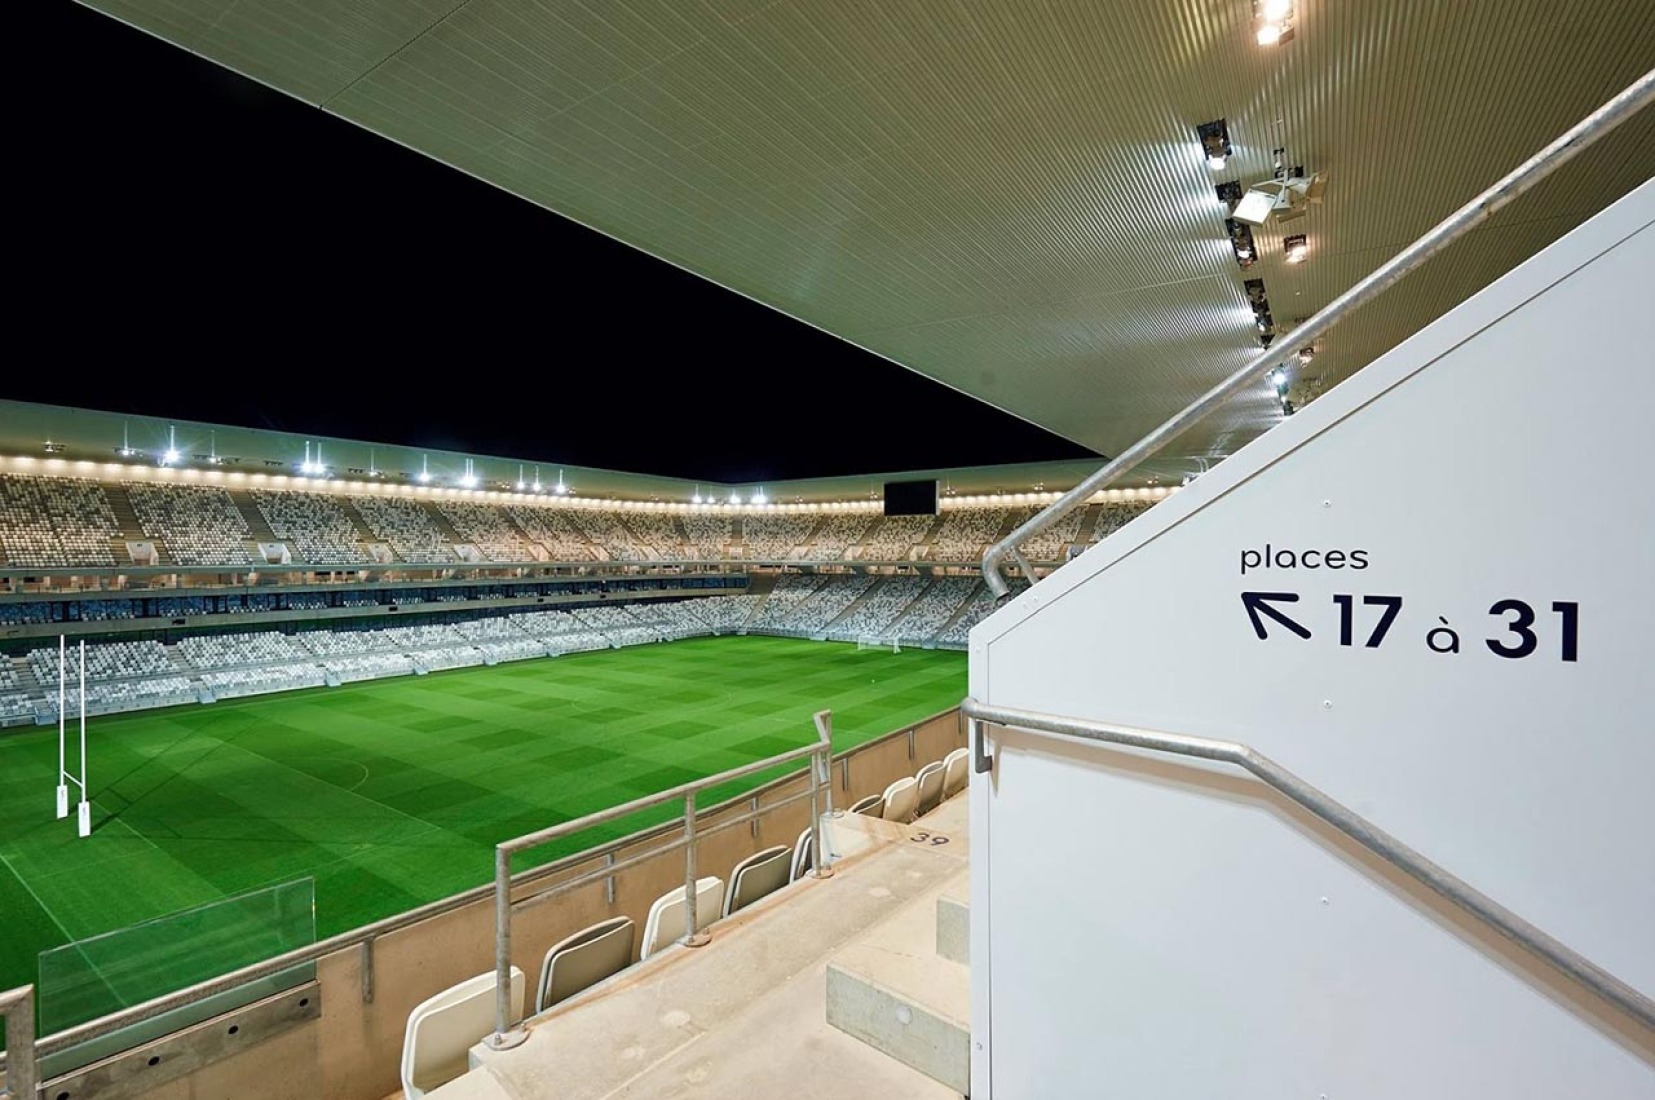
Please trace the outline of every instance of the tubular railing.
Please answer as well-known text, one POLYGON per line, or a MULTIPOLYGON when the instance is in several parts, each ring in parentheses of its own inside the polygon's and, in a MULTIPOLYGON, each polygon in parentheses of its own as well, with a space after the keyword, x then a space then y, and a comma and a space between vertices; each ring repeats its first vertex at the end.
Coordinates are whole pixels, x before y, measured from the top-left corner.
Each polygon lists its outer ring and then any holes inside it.
POLYGON ((696 844, 700 837, 740 824, 787 803, 808 798, 811 804, 811 835, 814 877, 825 878, 832 874, 821 837, 820 824, 822 813, 831 808, 831 711, 824 710, 814 715, 818 742, 503 842, 496 845, 495 914, 496 952, 496 1030, 483 1041, 493 1050, 506 1050, 521 1044, 528 1036, 513 1013, 511 998, 511 958, 512 912, 515 907, 541 901, 682 846, 685 852, 685 907, 683 945, 698 948, 709 941, 708 934, 698 928, 696 844), (684 805, 684 835, 620 862, 557 883, 514 902, 512 898, 512 855, 629 815, 680 799, 684 805), (700 792, 757 772, 805 758, 810 759, 808 791, 724 821, 698 833, 696 799, 700 792), (823 787, 828 790, 826 807, 821 803, 823 787))
POLYGON ((969 697, 962 702, 961 713, 967 716, 976 772, 990 771, 994 759, 987 753, 981 726, 986 724, 1052 734, 1075 739, 1225 763, 1240 767, 1357 843, 1552 966, 1564 976, 1639 1020, 1646 1027, 1655 1027, 1655 1002, 1618 978, 1256 750, 1238 743, 1129 727, 1026 710, 988 705, 969 697))
POLYGON ((7 1052, 3 1081, 0 1096, 4 1100, 34 1100, 37 1086, 34 1035, 34 990, 32 986, 24 986, 0 993, 0 1014, 4 1015, 7 1052))
POLYGON ((1256 357, 1009 534, 985 553, 982 565, 984 579, 997 598, 1005 596, 1010 589, 1000 570, 1008 555, 1032 584, 1039 579, 1018 548, 1028 539, 1044 531, 1145 460, 1221 406, 1224 402, 1291 358, 1301 347, 1309 345, 1344 317, 1360 308, 1433 255, 1524 193, 1655 99, 1655 70, 1651 71, 1338 297, 1270 349, 1256 357))

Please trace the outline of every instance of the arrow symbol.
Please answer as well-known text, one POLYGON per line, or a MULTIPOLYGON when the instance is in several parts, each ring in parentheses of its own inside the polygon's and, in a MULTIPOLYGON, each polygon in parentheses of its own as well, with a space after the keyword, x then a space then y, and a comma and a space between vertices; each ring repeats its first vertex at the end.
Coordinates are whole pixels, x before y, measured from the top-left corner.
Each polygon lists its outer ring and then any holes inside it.
POLYGON ((1311 638, 1311 631, 1272 606, 1269 601, 1296 603, 1301 598, 1295 593, 1242 592, 1241 597, 1257 636, 1261 640, 1267 639, 1268 634, 1260 613, 1286 628, 1299 637, 1305 639, 1311 638))

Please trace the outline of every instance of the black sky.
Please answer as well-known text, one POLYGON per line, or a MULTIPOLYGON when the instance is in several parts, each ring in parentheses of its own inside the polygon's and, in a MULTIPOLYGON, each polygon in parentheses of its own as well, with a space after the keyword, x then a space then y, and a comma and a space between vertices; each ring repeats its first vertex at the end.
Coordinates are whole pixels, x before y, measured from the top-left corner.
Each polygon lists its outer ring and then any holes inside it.
POLYGON ((33 0, 7 16, 13 44, 27 52, 11 103, 13 218, 8 269, 25 289, 11 300, 13 365, 0 374, 1 397, 730 482, 1079 457, 1091 452, 67 0, 33 0), (541 270, 508 269, 504 256, 545 255, 541 270), (784 396, 789 384, 810 394, 805 402, 784 396))

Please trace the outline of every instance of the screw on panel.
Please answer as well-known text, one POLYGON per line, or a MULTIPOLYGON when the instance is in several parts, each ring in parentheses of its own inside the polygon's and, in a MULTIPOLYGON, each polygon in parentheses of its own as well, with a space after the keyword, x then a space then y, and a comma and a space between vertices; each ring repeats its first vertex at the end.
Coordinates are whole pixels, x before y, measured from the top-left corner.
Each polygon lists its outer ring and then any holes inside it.
POLYGON ((1333 705, 1332 700, 1324 700, 1322 704, 1323 709, 1331 709, 1333 705))
POLYGON ((1322 506, 1324 509, 1328 509, 1332 507, 1332 501, 1330 499, 1322 501, 1322 506))

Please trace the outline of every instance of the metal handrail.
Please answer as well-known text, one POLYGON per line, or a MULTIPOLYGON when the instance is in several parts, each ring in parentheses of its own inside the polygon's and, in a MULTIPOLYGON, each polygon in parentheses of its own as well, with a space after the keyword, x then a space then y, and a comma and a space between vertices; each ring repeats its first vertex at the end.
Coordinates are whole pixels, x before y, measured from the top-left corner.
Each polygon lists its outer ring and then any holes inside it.
POLYGON ((1646 1027, 1655 1027, 1655 1002, 1645 995, 1261 753, 1244 744, 1117 725, 1014 708, 988 705, 969 697, 962 702, 961 711, 969 719, 971 740, 979 771, 992 766, 979 725, 985 723, 1230 764, 1243 769, 1357 843, 1551 965, 1568 978, 1640 1021, 1646 1027))
POLYGON ((0 1014, 4 1015, 7 1052, 0 1096, 9 1100, 34 1100, 37 1086, 34 1034, 34 990, 31 985, 0 992, 0 1014))
MULTIPOLYGON (((697 821, 696 795, 706 790, 759 771, 809 757, 808 771, 814 877, 825 878, 832 874, 820 834, 821 790, 826 785, 831 808, 831 711, 823 710, 812 717, 817 731, 817 742, 578 818, 501 842, 496 846, 495 905, 496 1030, 483 1041, 493 1050, 512 1049, 528 1037, 514 1015, 511 997, 512 878, 511 856, 577 832, 682 798, 684 831, 681 839, 648 854, 652 856, 682 845, 685 852, 685 897, 684 934, 680 942, 687 946, 703 946, 710 937, 698 928, 697 868, 696 859, 697 821)), ((583 878, 555 884, 534 896, 538 901, 582 884, 583 878)))
POLYGON ((1651 71, 1342 294, 1266 352, 1260 354, 1013 531, 983 554, 982 572, 987 585, 998 599, 1010 590, 1000 568, 1009 555, 1032 584, 1039 578, 1016 550, 1024 542, 1054 525, 1062 518, 1221 406, 1225 401, 1291 358, 1299 348, 1312 343, 1342 318, 1362 306, 1433 255, 1535 185, 1655 99, 1655 69, 1651 71))

